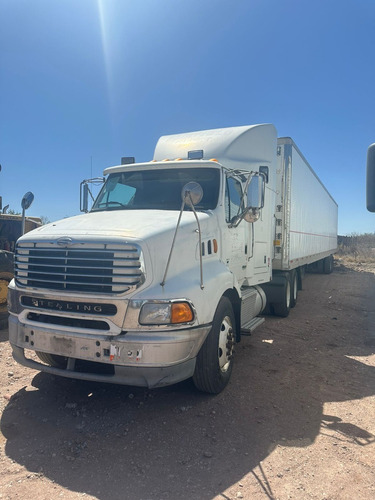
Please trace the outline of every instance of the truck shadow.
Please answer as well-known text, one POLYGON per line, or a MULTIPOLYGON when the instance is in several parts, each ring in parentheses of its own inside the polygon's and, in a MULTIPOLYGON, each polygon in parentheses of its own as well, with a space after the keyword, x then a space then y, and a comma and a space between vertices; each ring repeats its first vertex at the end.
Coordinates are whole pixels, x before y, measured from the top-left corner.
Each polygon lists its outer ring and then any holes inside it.
POLYGON ((9 340, 9 336, 8 329, 7 327, 3 328, 0 328, 0 343, 3 342, 5 342, 9 340))
POLYGON ((346 286, 351 287, 352 295, 346 298, 339 293, 342 280, 314 275, 306 279, 306 291, 300 292, 299 303, 287 319, 269 318, 253 337, 245 337, 237 348, 235 369, 229 386, 221 395, 213 396, 197 393, 189 381, 168 388, 153 390, 100 384, 56 378, 45 374, 36 374, 31 385, 13 395, 3 414, 1 429, 6 439, 6 455, 29 470, 41 474, 68 490, 86 493, 101 499, 210 499, 222 493, 222 499, 228 498, 223 492, 251 472, 267 498, 275 498, 261 463, 277 446, 309 447, 320 433, 325 433, 328 429, 336 431, 334 439, 341 439, 359 446, 365 446, 374 442, 374 436, 369 432, 326 412, 323 403, 363 398, 375 394, 375 369, 356 358, 372 355, 375 347, 365 341, 373 332, 373 323, 369 323, 375 281, 373 275, 359 278, 356 273, 347 273, 346 286), (315 284, 321 281, 320 290, 315 284))

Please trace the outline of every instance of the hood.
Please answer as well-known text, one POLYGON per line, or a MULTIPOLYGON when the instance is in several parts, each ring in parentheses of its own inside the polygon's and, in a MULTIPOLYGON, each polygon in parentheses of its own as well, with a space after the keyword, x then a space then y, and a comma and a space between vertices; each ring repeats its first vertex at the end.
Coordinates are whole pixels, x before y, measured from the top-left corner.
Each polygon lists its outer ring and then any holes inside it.
MULTIPOLYGON (((65 219, 60 220, 41 227, 23 236, 21 240, 49 239, 53 239, 65 236, 83 237, 96 235, 102 237, 108 235, 119 237, 139 239, 142 240, 174 230, 176 227, 179 215, 179 211, 153 210, 130 210, 128 211, 118 211, 94 212, 65 219)), ((193 212, 185 211, 182 216, 180 225, 181 229, 185 226, 192 224, 196 225, 196 221, 193 212)), ((197 213, 201 223, 208 219, 208 214, 204 213, 197 213)))
MULTIPOLYGON (((179 211, 152 210, 139 210, 94 212, 58 221, 44 226, 24 235, 19 241, 24 243, 33 242, 50 244, 61 238, 71 239, 76 243, 120 243, 136 244, 140 246, 144 260, 145 289, 155 283, 159 286, 166 268, 169 255, 179 216, 179 211)), ((175 242, 173 254, 168 272, 168 279, 193 269, 194 273, 189 272, 187 276, 194 276, 199 281, 199 241, 197 231, 197 222, 193 212, 187 211, 182 214, 178 235, 175 242)), ((209 232, 213 230, 213 226, 209 220, 216 221, 214 214, 210 212, 206 213, 200 212, 198 216, 203 235, 207 237, 209 232)))

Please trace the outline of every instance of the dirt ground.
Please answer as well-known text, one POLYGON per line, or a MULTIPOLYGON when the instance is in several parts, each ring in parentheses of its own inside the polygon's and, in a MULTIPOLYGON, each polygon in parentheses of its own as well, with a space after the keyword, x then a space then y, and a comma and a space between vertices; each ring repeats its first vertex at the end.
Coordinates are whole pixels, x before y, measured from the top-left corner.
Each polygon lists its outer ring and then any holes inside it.
POLYGON ((189 381, 164 389, 150 390, 69 380, 35 372, 16 364, 12 358, 6 330, 0 332, 0 359, 1 369, 0 392, 1 427, 0 440, 0 499, 123 499, 140 500, 177 499, 188 500, 271 499, 367 500, 375 497, 375 304, 375 276, 369 268, 350 269, 340 262, 332 275, 306 275, 297 305, 286 319, 267 317, 265 323, 237 346, 234 372, 230 384, 222 394, 213 396, 197 393, 189 381))

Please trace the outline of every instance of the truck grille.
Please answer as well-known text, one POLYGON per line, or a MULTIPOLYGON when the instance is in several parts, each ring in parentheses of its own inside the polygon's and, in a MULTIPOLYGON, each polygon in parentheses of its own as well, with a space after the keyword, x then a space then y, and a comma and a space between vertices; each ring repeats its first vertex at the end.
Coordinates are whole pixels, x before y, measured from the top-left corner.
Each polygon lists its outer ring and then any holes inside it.
POLYGON ((16 245, 15 266, 15 279, 18 286, 58 290, 115 294, 123 293, 140 285, 144 280, 141 250, 139 246, 134 244, 117 244, 75 243, 74 247, 62 248, 55 242, 21 242, 16 245))

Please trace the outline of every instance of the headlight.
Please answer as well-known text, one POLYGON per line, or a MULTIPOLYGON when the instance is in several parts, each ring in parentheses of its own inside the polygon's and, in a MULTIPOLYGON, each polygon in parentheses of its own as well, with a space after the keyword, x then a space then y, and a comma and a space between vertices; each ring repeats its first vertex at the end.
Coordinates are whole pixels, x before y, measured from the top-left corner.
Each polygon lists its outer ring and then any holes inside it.
POLYGON ((139 317, 139 323, 143 325, 177 324, 184 323, 188 323, 194 321, 194 314, 190 304, 185 301, 183 302, 172 302, 168 303, 164 302, 148 302, 142 305, 139 317))

